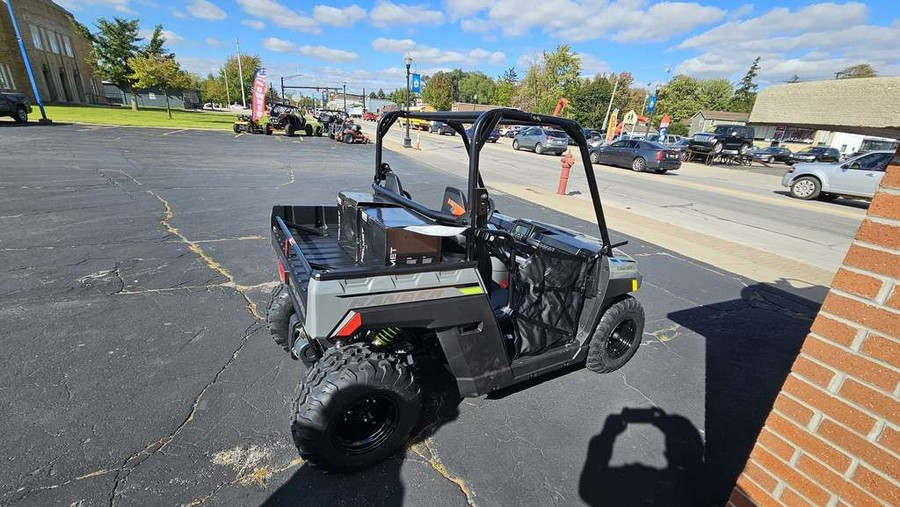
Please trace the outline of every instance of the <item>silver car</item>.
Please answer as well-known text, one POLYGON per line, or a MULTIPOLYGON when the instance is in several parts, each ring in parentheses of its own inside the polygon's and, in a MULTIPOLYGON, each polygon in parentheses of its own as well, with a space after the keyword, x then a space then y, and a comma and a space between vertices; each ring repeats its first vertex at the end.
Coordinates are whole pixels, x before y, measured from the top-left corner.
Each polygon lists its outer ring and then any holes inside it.
POLYGON ((524 129, 518 132, 515 136, 512 145, 513 149, 517 150, 524 149, 530 149, 539 154, 548 153, 560 155, 568 149, 568 136, 565 132, 545 127, 532 126, 524 129))
POLYGON ((807 200, 816 199, 829 200, 841 196, 870 199, 873 197, 884 175, 887 165, 894 155, 894 151, 873 151, 850 159, 842 163, 796 163, 783 177, 782 186, 789 188, 791 197, 807 200))

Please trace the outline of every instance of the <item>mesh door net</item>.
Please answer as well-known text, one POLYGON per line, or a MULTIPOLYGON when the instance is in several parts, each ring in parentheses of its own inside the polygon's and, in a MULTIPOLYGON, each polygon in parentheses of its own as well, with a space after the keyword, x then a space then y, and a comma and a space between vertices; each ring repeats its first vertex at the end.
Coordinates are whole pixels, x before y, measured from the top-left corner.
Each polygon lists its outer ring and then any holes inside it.
POLYGON ((511 277, 512 290, 510 304, 515 330, 515 344, 517 356, 538 354, 550 348, 563 345, 574 340, 583 306, 588 278, 595 262, 594 258, 584 258, 536 249, 519 244, 515 246, 518 260, 514 262, 511 277))

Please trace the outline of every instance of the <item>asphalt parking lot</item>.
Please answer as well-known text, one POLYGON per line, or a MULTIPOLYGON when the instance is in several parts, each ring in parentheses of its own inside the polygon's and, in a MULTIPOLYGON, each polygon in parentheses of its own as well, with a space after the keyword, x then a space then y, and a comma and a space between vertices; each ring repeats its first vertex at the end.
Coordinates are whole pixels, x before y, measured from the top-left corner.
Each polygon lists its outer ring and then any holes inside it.
MULTIPOLYGON (((367 189, 373 174, 372 145, 341 145, 324 138, 286 138, 211 132, 64 125, 14 127, 0 126, 0 331, 6 351, 0 357, 0 397, 3 458, 0 462, 0 504, 7 505, 575 505, 714 505, 725 501, 817 310, 810 302, 634 239, 623 250, 639 259, 645 282, 638 294, 648 314, 643 343, 635 358, 619 372, 601 376, 576 368, 491 397, 446 403, 431 421, 428 436, 381 465, 354 475, 324 475, 299 461, 288 427, 289 405, 302 368, 272 343, 260 319, 275 275, 268 237, 269 212, 272 204, 332 203, 339 189, 367 189)), ((436 202, 446 185, 464 186, 455 177, 430 169, 398 153, 387 157, 413 196, 436 202)), ((508 196, 496 195, 497 208, 508 214, 529 217, 592 233, 596 226, 508 196)), ((610 223, 617 239, 629 237, 610 223)))

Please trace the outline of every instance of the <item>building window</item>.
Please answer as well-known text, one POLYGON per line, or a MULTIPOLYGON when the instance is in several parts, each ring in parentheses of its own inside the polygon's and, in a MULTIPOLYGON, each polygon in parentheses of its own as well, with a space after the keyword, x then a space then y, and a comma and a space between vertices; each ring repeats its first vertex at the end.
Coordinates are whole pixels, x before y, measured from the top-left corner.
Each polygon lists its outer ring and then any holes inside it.
POLYGON ((33 24, 29 24, 29 30, 31 34, 33 46, 37 49, 44 50, 44 47, 39 29, 33 24))
POLYGON ((45 32, 49 43, 49 47, 52 52, 56 54, 60 54, 60 50, 57 38, 55 32, 49 31, 51 30, 46 30, 45 32))
POLYGON ((0 90, 16 90, 15 84, 13 80, 12 75, 10 68, 7 64, 0 63, 0 90))
POLYGON ((70 57, 74 57, 73 49, 72 48, 71 39, 67 36, 62 36, 64 50, 66 55, 70 57))

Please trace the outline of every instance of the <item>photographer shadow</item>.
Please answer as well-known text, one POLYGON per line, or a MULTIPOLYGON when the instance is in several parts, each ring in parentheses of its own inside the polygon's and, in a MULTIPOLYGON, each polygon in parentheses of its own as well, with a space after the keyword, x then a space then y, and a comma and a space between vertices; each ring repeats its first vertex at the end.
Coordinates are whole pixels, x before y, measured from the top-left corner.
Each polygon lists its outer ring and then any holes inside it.
POLYGON ((699 491, 704 472, 703 456, 704 452, 703 440, 694 425, 685 417, 668 414, 661 409, 653 407, 636 409, 626 408, 619 414, 610 415, 606 420, 601 432, 590 440, 586 461, 579 481, 579 493, 582 500, 590 506, 627 506, 646 505, 693 506, 702 504, 699 491), (629 425, 645 425, 656 427, 664 435, 666 467, 662 469, 639 463, 631 463, 618 466, 611 466, 614 444, 618 437, 628 429, 629 425))
MULTIPOLYGON (((359 506, 398 507, 404 504, 405 493, 404 482, 401 473, 406 457, 411 453, 417 454, 417 444, 421 444, 442 426, 458 417, 461 398, 454 378, 443 365, 435 364, 422 368, 418 379, 422 388, 422 407, 418 423, 411 433, 407 447, 375 466, 354 473, 344 474, 328 474, 307 463, 303 464, 289 479, 261 504, 266 507, 297 506, 359 506)), ((426 499, 407 499, 406 503, 420 503, 426 499)))

